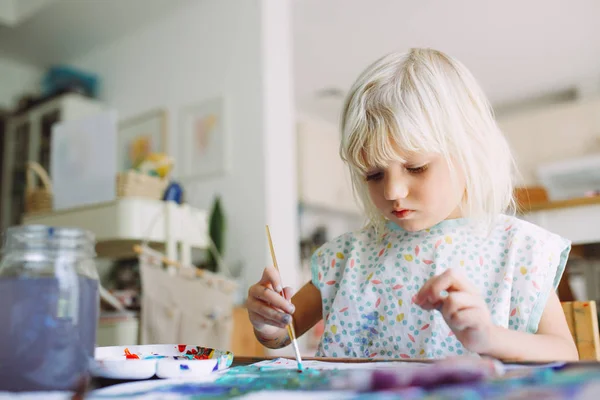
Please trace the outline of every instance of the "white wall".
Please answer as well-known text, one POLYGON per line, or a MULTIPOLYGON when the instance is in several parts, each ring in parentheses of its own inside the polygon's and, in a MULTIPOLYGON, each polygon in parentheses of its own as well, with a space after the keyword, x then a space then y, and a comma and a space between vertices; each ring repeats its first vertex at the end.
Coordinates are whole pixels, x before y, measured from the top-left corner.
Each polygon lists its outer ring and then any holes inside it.
POLYGON ((525 185, 537 185, 536 169, 540 164, 572 158, 583 155, 600 152, 600 99, 596 98, 587 100, 553 105, 531 111, 504 116, 498 120, 499 126, 507 137, 515 156, 522 179, 518 184, 525 185))
POLYGON ((0 0, 0 24, 4 24, 10 26, 14 26, 18 24, 22 21, 31 16, 40 9, 57 0, 0 0))
POLYGON ((284 38, 289 36, 288 0, 206 0, 193 2, 169 14, 162 20, 119 41, 71 62, 76 66, 98 73, 102 80, 101 97, 125 118, 159 107, 165 107, 169 113, 169 150, 174 157, 178 155, 179 109, 212 96, 225 96, 228 108, 227 129, 231 136, 231 171, 227 176, 192 182, 185 185, 187 201, 193 206, 209 209, 216 193, 222 194, 228 226, 226 256, 229 261, 243 261, 247 279, 251 282, 257 281, 263 268, 270 262, 266 244, 265 223, 272 223, 280 267, 295 272, 298 263, 295 201, 295 173, 289 176, 293 166, 291 134, 293 125, 290 61, 286 60, 291 44, 284 38), (272 43, 264 38, 267 33, 281 39, 272 43), (284 52, 276 56, 270 46, 284 52))
POLYGON ((46 7, 57 0, 14 0, 14 5, 16 10, 17 20, 23 21, 30 17, 45 7, 46 7))
POLYGON ((16 16, 16 7, 12 0, 5 0, 0 2, 0 24, 11 24, 15 22, 16 16))
POLYGON ((9 59, 5 58, 0 58, 0 108, 14 108, 18 99, 25 92, 38 92, 39 84, 43 71, 36 67, 9 59))

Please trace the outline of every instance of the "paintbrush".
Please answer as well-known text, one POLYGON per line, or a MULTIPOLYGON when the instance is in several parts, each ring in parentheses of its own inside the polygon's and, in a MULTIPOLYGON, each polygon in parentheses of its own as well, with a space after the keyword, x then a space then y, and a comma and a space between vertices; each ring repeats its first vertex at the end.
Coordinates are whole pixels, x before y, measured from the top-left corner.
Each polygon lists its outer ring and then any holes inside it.
MULTIPOLYGON (((296 338, 295 332, 292 319, 287 326, 287 330, 293 346, 295 353, 297 363, 298 367, 298 373, 303 371, 302 361, 296 338)), ((283 290, 283 284, 281 280, 281 276, 276 259, 274 248, 270 233, 269 227, 270 226, 266 225, 266 231, 270 249, 270 251, 274 267, 278 272, 280 276, 280 284, 282 288, 281 292, 278 293, 288 301, 283 290)))

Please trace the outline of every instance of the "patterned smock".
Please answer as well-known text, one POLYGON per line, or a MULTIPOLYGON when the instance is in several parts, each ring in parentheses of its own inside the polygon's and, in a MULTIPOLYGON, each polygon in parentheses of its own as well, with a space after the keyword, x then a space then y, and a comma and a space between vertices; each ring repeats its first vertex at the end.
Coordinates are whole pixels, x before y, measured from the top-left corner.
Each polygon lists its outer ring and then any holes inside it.
POLYGON ((312 282, 321 292, 325 327, 316 356, 333 357, 390 358, 438 358, 471 353, 456 339, 439 311, 425 311, 413 303, 413 298, 426 281, 450 268, 458 269, 479 289, 489 308, 495 325, 535 334, 550 291, 555 290, 562 275, 571 246, 569 241, 523 220, 503 215, 498 218, 491 231, 481 229, 467 219, 446 220, 429 229, 410 233, 391 222, 387 223, 385 232, 378 238, 371 227, 354 232, 347 233, 321 246, 312 257, 312 282))

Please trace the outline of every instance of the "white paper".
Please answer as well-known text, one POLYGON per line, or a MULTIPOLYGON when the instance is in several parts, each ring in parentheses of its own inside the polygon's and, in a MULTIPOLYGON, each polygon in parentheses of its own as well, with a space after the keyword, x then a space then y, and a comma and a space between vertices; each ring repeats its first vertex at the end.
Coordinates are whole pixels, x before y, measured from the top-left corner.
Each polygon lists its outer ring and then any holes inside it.
MULTIPOLYGON (((342 362, 335 362, 311 360, 303 360, 302 364, 304 368, 309 368, 317 370, 335 370, 362 369, 402 368, 403 367, 407 368, 422 367, 431 364, 416 362, 397 361, 365 362, 358 362, 354 363, 342 362)), ((276 369, 297 369, 297 363, 294 359, 280 358, 276 359, 263 361, 253 364, 254 366, 271 368, 276 369)))
POLYGON ((50 174, 53 185, 54 209, 59 210, 97 203, 112 201, 116 196, 116 176, 117 170, 116 155, 117 115, 114 111, 97 113, 92 116, 76 120, 62 122, 54 125, 52 132, 50 174))

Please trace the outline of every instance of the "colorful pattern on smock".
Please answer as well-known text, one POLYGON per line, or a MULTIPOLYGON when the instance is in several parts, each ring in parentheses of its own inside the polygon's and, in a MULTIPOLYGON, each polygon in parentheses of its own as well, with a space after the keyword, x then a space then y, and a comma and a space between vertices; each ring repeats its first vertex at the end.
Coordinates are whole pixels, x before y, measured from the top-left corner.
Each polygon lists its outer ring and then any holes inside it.
POLYGON ((387 223, 385 232, 378 239, 371 227, 345 234, 325 244, 314 253, 312 259, 312 282, 321 292, 325 328, 316 356, 333 357, 389 358, 438 358, 469 353, 456 338, 438 311, 425 311, 413 303, 413 298, 428 279, 450 268, 458 269, 479 289, 489 307, 493 322, 497 325, 520 331, 536 332, 549 293, 556 288, 563 272, 571 245, 569 241, 532 224, 514 217, 500 216, 489 234, 466 219, 445 220, 430 229, 409 233, 391 222, 387 223))

